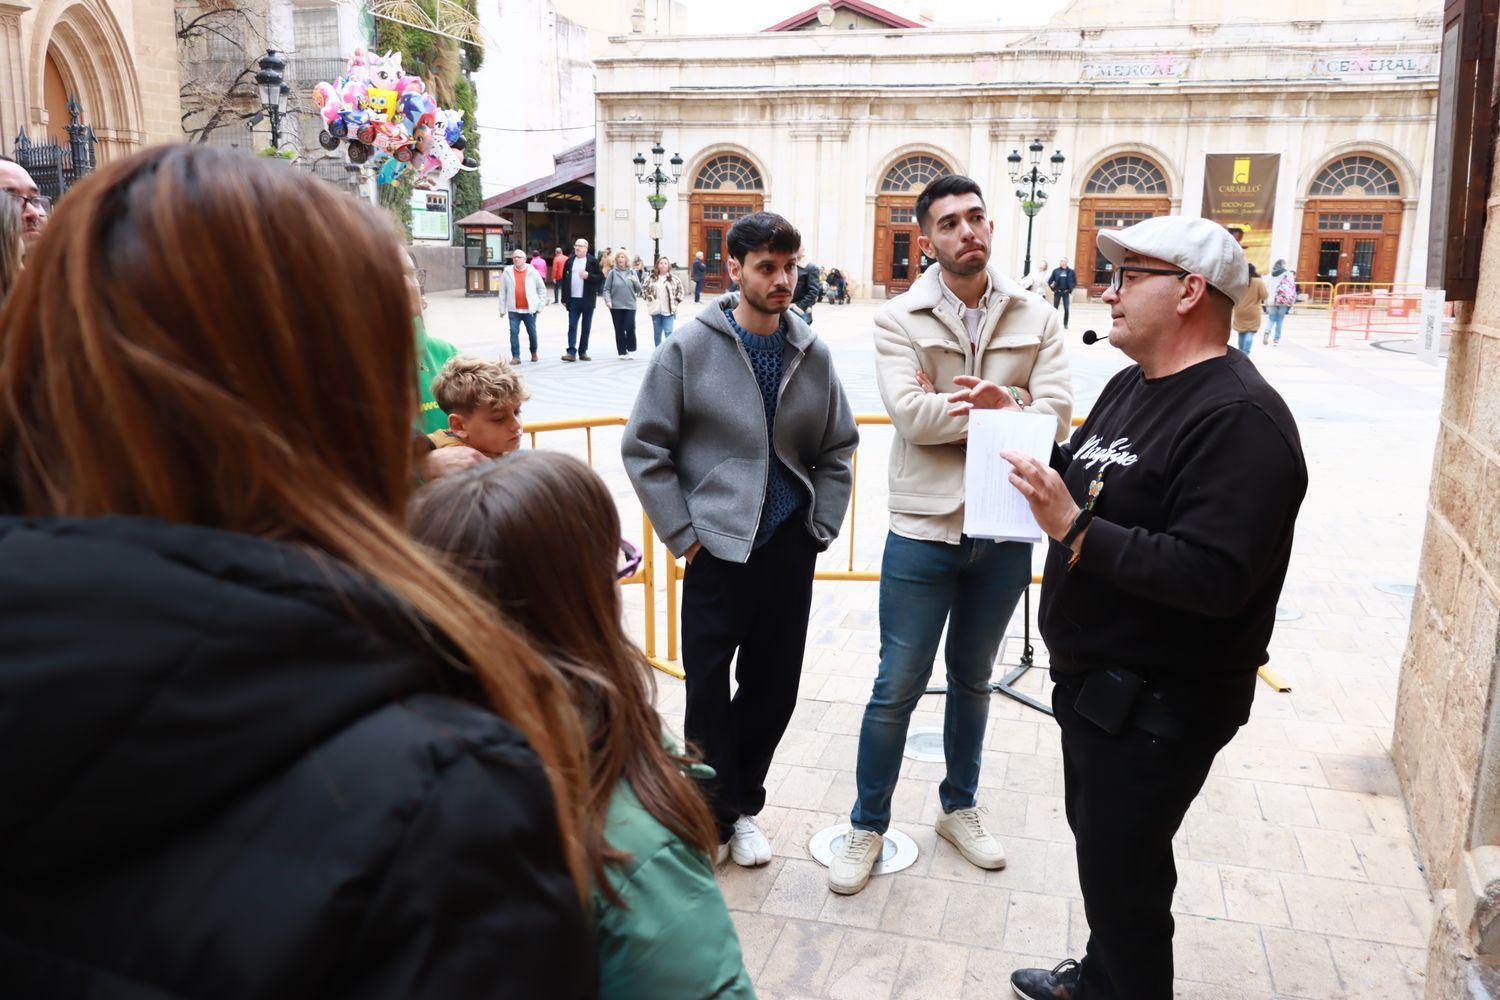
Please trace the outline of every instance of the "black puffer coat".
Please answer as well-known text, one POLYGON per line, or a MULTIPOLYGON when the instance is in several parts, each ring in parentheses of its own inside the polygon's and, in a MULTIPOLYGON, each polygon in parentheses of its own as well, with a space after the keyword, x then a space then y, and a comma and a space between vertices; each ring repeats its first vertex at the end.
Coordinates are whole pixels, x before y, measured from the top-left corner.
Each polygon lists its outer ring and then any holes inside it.
POLYGON ((592 937, 565 869, 550 792, 535 755, 512 727, 477 704, 469 677, 445 666, 389 594, 346 566, 286 544, 133 517, 46 521, 0 520, 0 996, 119 998, 426 998, 579 997, 593 994, 592 937))

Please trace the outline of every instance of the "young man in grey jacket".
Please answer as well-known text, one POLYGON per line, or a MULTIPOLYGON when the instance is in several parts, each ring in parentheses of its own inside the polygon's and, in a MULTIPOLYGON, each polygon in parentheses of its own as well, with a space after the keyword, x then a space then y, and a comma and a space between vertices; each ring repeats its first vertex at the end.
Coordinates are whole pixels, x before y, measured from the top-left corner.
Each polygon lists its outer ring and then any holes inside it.
POLYGON ((754 819, 765 804, 765 777, 796 703, 809 617, 815 558, 838 535, 850 498, 857 429, 828 349, 790 309, 801 234, 783 217, 761 211, 739 220, 727 235, 729 273, 742 291, 723 296, 659 347, 644 378, 621 446, 625 467, 647 515, 672 554, 687 557, 682 609, 683 664, 687 690, 685 734, 717 774, 706 790, 720 833, 720 856, 750 867, 771 861, 770 844, 754 819), (737 654, 737 692, 730 698, 730 667, 737 654))

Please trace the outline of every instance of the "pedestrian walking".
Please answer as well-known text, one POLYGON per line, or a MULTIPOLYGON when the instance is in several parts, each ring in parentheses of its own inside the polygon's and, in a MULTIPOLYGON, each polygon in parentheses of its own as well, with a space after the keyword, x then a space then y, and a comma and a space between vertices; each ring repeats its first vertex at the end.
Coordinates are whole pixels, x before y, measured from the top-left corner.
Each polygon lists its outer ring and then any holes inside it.
POLYGON ((1231 235, 1211 220, 1168 216, 1097 234, 1099 253, 1113 264, 1113 282, 1102 298, 1114 317, 1109 341, 1135 363, 1108 380, 1084 424, 1052 456, 1051 467, 1016 452, 1001 453, 1013 465, 1010 481, 1024 496, 1049 542, 1038 619, 1050 656, 1053 708, 1061 736, 1065 813, 1072 831, 1089 935, 1081 960, 1013 973, 1012 991, 1032 1000, 1104 997, 1149 1000, 1173 996, 1172 900, 1177 879, 1172 840, 1218 753, 1249 718, 1258 667, 1264 664, 1291 552, 1295 520, 1307 488, 1307 471, 1295 422, 1284 402, 1242 353, 1227 346, 1232 314, 1248 283, 1247 261, 1231 235))
POLYGON ((639 296, 643 293, 642 284, 629 264, 625 252, 620 250, 615 259, 615 267, 604 277, 603 296, 613 322, 617 351, 621 359, 626 359, 637 349, 636 328, 636 316, 639 296))
POLYGON ((1284 259, 1279 259, 1274 263, 1267 286, 1270 292, 1270 303, 1266 310, 1267 319, 1263 335, 1263 344, 1270 343, 1274 346, 1279 346, 1282 334, 1285 317, 1290 313, 1297 299, 1297 291, 1295 273, 1287 268, 1284 259))
POLYGON ((538 349, 537 316, 546 303, 546 290, 541 277, 542 272, 533 264, 528 264, 524 252, 518 249, 512 254, 513 264, 503 272, 499 298, 501 317, 508 318, 510 342, 510 364, 520 364, 519 329, 523 324, 527 330, 531 362, 539 361, 538 349))
POLYGON ((970 408, 1018 401, 1057 420, 1057 436, 1065 436, 1071 413, 1071 384, 1057 312, 989 265, 993 232, 979 184, 967 177, 949 174, 929 184, 914 206, 920 252, 938 262, 877 313, 875 339, 877 383, 895 431, 890 459, 889 526, 879 578, 880 664, 859 732, 851 830, 829 868, 828 885, 837 894, 862 891, 883 848, 911 715, 924 695, 944 628, 947 689, 943 735, 946 775, 938 789, 941 811, 935 828, 973 865, 989 870, 1005 866, 1004 847, 985 824, 976 798, 994 663, 1011 614, 1031 579, 1031 544, 974 538, 964 535, 964 477, 970 408))
POLYGON ((1031 271, 1022 278, 1020 282, 1023 289, 1044 296, 1051 273, 1045 260, 1038 260, 1031 271))
POLYGON ((210 146, 171 144, 109 161, 77 183, 6 304, 6 350, 27 363, 0 366, 0 566, 1 751, 9 761, 1 821, 12 856, 0 869, 0 937, 6 993, 34 996, 450 998, 595 996, 593 940, 584 910, 590 879, 577 840, 586 792, 568 777, 586 772, 580 720, 556 674, 492 608, 406 534, 402 517, 412 483, 413 327, 399 236, 386 215, 302 172, 210 146), (252 308, 225 307, 249 275, 273 274, 252 308), (183 248, 191 248, 193 281, 180 280, 183 248), (327 262, 336 260, 347 280, 328 281, 327 262))
POLYGON ((1248 282, 1245 292, 1236 304, 1232 319, 1232 329, 1237 333, 1239 350, 1248 356, 1251 352, 1255 335, 1260 329, 1263 314, 1270 296, 1265 280, 1259 275, 1253 263, 1249 263, 1247 267, 1248 271, 1248 282))
POLYGON ((812 309, 822 298, 822 284, 819 268, 808 259, 805 249, 800 252, 798 259, 797 281, 793 296, 793 308, 806 323, 812 324, 812 309))
POLYGON ((1052 270, 1048 278, 1047 285, 1053 292, 1053 309, 1060 307, 1063 314, 1063 330, 1068 328, 1070 316, 1070 298, 1077 285, 1076 272, 1069 265, 1068 259, 1065 257, 1060 259, 1058 267, 1052 270))
POLYGON ((691 275, 694 286, 694 303, 700 302, 703 285, 706 273, 706 266, 703 251, 695 252, 691 275))
POLYGON ((550 276, 553 293, 553 303, 562 303, 562 284, 563 270, 568 258, 559 246, 555 251, 551 261, 551 272, 550 276))
POLYGON ((623 463, 644 509, 669 551, 687 560, 682 603, 682 659, 686 680, 685 734, 717 776, 706 785, 720 845, 719 856, 749 867, 771 861, 770 844, 756 819, 765 804, 765 778, 796 703, 807 632, 816 557, 836 537, 849 503, 857 428, 827 346, 790 310, 800 235, 787 219, 760 211, 737 220, 726 236, 730 274, 741 282, 742 293, 722 296, 661 344, 645 373, 622 443, 623 463), (729 694, 732 662, 738 689, 729 694))
POLYGON ((574 243, 574 254, 564 265, 562 281, 564 300, 569 315, 567 352, 561 357, 564 362, 589 361, 588 345, 597 297, 604 283, 604 277, 599 260, 588 253, 589 242, 579 237, 574 243))
POLYGON ((647 303, 653 326, 654 344, 659 346, 663 338, 672 336, 676 313, 685 297, 685 290, 680 280, 675 274, 669 259, 664 256, 657 260, 655 273, 644 287, 643 296, 647 303))

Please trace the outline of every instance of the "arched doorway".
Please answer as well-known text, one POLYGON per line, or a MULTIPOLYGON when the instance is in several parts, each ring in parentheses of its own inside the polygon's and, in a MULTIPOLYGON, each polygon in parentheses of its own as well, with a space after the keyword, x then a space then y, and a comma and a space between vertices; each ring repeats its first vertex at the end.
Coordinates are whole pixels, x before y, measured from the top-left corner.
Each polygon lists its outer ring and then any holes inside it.
POLYGON ((1297 274, 1300 281, 1390 283, 1394 277, 1403 209, 1399 180, 1394 170, 1385 162, 1370 154, 1346 155, 1324 166, 1314 177, 1305 205, 1297 274))
POLYGON ((46 136, 65 146, 70 138, 65 127, 71 121, 67 107, 70 95, 76 90, 64 77, 52 50, 50 48, 45 57, 43 83, 43 105, 47 112, 48 119, 46 136))
POLYGON ((1085 184, 1079 210, 1077 249, 1074 264, 1080 286, 1091 296, 1101 295, 1111 281, 1112 264, 1097 250, 1097 235, 1100 230, 1122 228, 1153 217, 1170 214, 1169 190, 1164 172, 1158 164, 1146 156, 1131 153, 1112 157, 1095 168, 1085 184))
POLYGON ((737 219, 762 210, 764 203, 764 181, 758 169, 748 158, 736 153, 721 153, 710 158, 698 171, 693 181, 689 207, 689 254, 701 251, 705 256, 706 271, 703 290, 716 294, 724 292, 728 286, 728 275, 724 263, 729 255, 724 237, 737 219))
POLYGON ((907 290, 931 261, 922 254, 917 245, 918 228, 915 217, 915 205, 918 197, 929 183, 953 171, 940 159, 930 154, 914 154, 901 159, 889 168, 882 179, 877 196, 874 245, 874 284, 884 286, 887 297, 897 295, 907 290))

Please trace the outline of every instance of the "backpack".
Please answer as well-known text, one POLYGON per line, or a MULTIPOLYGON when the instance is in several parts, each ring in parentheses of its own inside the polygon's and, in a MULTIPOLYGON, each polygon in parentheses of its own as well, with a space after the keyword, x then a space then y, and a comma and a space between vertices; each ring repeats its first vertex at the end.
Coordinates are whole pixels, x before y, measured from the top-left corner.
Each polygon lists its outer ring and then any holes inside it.
POLYGON ((1294 305, 1296 301, 1296 282, 1289 270, 1281 275, 1274 294, 1274 305, 1294 305))

